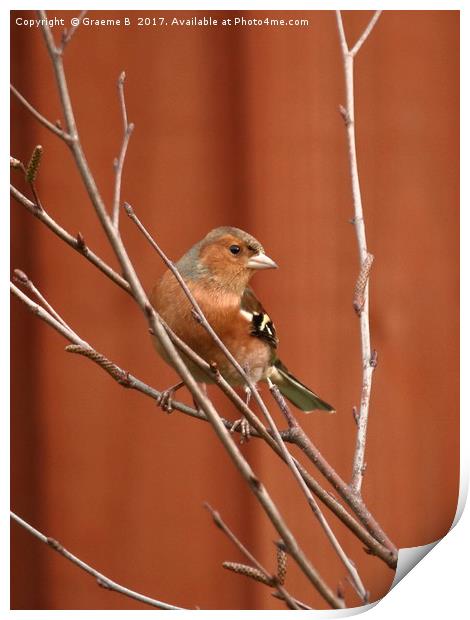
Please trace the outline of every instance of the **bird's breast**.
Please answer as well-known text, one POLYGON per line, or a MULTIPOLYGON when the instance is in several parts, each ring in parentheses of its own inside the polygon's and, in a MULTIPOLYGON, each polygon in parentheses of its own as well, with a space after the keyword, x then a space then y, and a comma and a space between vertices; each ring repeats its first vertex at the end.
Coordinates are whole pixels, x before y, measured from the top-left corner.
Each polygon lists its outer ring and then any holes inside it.
MULTIPOLYGON (((265 379, 272 362, 272 350, 268 343, 252 335, 252 328, 249 316, 240 309, 240 299, 233 295, 225 295, 218 291, 211 291, 195 283, 187 283, 190 290, 210 324, 219 337, 254 382, 265 379)), ((226 380, 233 385, 244 384, 239 374, 204 327, 197 321, 192 312, 192 306, 171 272, 167 272, 151 294, 151 303, 163 319, 178 336, 205 361, 215 364, 226 380)), ((189 367, 196 380, 209 383, 209 378, 190 362, 189 367)), ((170 363, 159 342, 155 342, 158 351, 166 361, 170 363)))

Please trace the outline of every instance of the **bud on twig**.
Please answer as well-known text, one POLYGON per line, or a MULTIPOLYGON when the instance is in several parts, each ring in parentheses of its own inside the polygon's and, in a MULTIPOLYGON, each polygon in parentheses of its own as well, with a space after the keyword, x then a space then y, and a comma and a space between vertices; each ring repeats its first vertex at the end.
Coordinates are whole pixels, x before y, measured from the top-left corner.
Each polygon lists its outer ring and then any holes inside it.
POLYGON ((347 110, 344 106, 340 104, 339 107, 339 111, 344 121, 346 127, 350 126, 351 124, 351 119, 350 115, 347 110))
POLYGON ((28 277, 22 270, 18 269, 14 269, 13 274, 13 279, 18 282, 24 285, 28 285, 30 281, 28 277))
POLYGON ((194 319, 200 324, 202 323, 202 318, 200 314, 196 309, 192 308, 191 311, 191 313, 194 319))
POLYGON ((374 349, 372 352, 369 363, 371 367, 376 368, 378 364, 378 355, 377 350, 374 349))
POLYGON ((356 406, 353 406, 352 411, 353 417, 356 424, 357 425, 358 425, 359 419, 359 415, 358 410, 356 406))
POLYGON ((368 253, 362 264, 361 268, 355 287, 354 294, 353 307, 357 315, 360 316, 365 302, 365 292, 370 272, 371 267, 374 260, 374 256, 368 253))
POLYGON ((130 217, 134 215, 134 212, 132 207, 129 203, 125 202, 124 202, 123 206, 126 213, 130 217))
POLYGON ((278 581, 280 585, 284 585, 285 581, 286 574, 287 568, 287 554, 284 547, 283 543, 277 545, 277 575, 278 581))
POLYGON ((337 586, 337 595, 339 598, 344 600, 345 596, 345 592, 344 585, 342 581, 340 581, 337 586))
POLYGON ((31 158, 26 170, 26 180, 31 184, 35 182, 42 155, 43 149, 41 145, 37 145, 34 150, 32 154, 31 158))
POLYGON ((22 167, 22 163, 17 159, 10 156, 10 168, 12 168, 17 169, 22 167))
POLYGON ((85 250, 86 250, 86 245, 85 240, 81 232, 79 231, 76 236, 77 245, 77 249, 82 252, 85 250))

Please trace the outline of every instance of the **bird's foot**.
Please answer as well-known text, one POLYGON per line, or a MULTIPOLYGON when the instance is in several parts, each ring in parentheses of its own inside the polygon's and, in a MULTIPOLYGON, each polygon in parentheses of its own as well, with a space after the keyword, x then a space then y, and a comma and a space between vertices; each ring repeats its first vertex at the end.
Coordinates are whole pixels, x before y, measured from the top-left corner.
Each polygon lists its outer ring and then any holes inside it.
POLYGON ((169 414, 173 412, 172 401, 173 397, 177 390, 184 386, 184 382, 181 382, 168 389, 163 391, 160 396, 157 400, 157 405, 165 412, 169 414))
POLYGON ((229 431, 232 433, 239 430, 241 436, 240 443, 242 444, 249 441, 251 434, 251 427, 248 421, 244 416, 234 422, 229 431))

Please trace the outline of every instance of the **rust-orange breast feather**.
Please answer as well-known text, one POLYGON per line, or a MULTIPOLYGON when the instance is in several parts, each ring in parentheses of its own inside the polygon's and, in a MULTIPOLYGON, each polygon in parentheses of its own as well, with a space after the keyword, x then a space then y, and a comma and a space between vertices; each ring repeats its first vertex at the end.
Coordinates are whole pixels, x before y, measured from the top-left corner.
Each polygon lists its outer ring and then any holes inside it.
MULTIPOLYGON (((203 282, 188 280, 187 284, 208 321, 227 347, 255 382, 264 379, 272 360, 272 348, 269 343, 253 336, 251 321, 247 315, 241 312, 240 297, 206 287, 203 282)), ((168 270, 152 291, 151 300, 152 304, 163 319, 182 340, 207 362, 215 362, 223 376, 233 385, 239 385, 243 383, 238 373, 228 361, 223 353, 204 328, 199 324, 192 314, 192 306, 173 274, 168 270)), ((197 367, 190 363, 189 367, 196 380, 209 383, 210 378, 197 367)), ((161 356, 168 360, 157 340, 155 344, 161 356)))

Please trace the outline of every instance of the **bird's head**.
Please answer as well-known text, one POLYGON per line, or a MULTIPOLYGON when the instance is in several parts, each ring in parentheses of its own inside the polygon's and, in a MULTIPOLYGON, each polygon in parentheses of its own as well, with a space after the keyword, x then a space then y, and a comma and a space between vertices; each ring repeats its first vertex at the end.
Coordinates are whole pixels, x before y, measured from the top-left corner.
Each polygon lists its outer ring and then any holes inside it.
POLYGON ((276 263, 266 255, 262 246, 255 238, 240 229, 232 227, 219 227, 209 232, 204 239, 195 244, 179 262, 177 266, 183 277, 195 280, 201 279, 217 287, 242 294, 254 272, 261 269, 277 268, 276 263))

